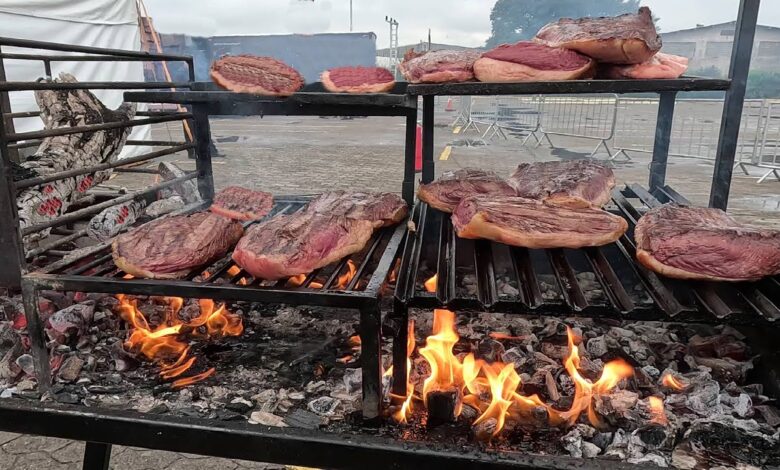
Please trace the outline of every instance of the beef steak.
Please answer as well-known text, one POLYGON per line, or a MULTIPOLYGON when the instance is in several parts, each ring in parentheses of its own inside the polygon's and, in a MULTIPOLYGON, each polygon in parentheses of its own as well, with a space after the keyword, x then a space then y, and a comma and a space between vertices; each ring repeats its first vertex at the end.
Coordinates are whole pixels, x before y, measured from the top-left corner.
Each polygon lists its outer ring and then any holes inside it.
POLYGON ((610 200, 611 192, 615 185, 615 179, 612 171, 609 167, 591 160, 574 160, 570 161, 556 161, 525 163, 521 163, 510 178, 509 183, 520 197, 539 200, 573 208, 582 207, 601 207, 610 200))
POLYGON ((213 63, 210 70, 210 76, 219 86, 235 92, 272 96, 288 96, 303 88, 304 81, 300 73, 288 65, 274 58, 248 55, 240 55, 238 56, 224 56, 213 63))
POLYGON ((551 47, 530 41, 522 41, 511 45, 503 44, 483 54, 474 64, 474 73, 477 79, 483 82, 506 82, 556 80, 569 80, 594 76, 595 62, 588 57, 571 50, 551 47))
POLYGON ((200 212, 193 214, 167 217, 147 223, 117 237, 112 244, 112 252, 115 264, 125 272, 137 277, 160 279, 176 279, 184 277, 194 269, 212 262, 224 256, 240 238, 243 232, 241 224, 219 215, 207 212, 200 212))
POLYGON ((391 91, 395 84, 394 75, 386 69, 379 67, 338 67, 326 71, 321 74, 321 80, 325 89, 332 92, 341 93, 382 93, 391 91))
POLYGON ((479 52, 463 50, 442 50, 425 52, 420 54, 411 49, 405 56, 399 67, 405 78, 411 83, 438 83, 471 81, 475 78, 473 69, 474 63, 479 57, 479 52))
POLYGON ((441 211, 451 213, 462 199, 466 197, 483 194, 498 195, 514 195, 515 191, 506 181, 493 172, 472 168, 465 168, 455 171, 444 172, 437 180, 427 184, 421 184, 418 190, 418 198, 441 211))
POLYGON ((458 236, 462 238, 477 239, 486 239, 514 246, 533 248, 579 248, 589 246, 599 246, 614 242, 624 234, 628 227, 627 222, 623 219, 600 209, 586 208, 573 209, 513 196, 478 196, 463 199, 452 214, 452 222, 458 236))
POLYGON ((600 62, 614 64, 638 64, 648 60, 661 49, 662 41, 656 30, 650 9, 642 6, 637 14, 626 14, 614 17, 586 18, 575 19, 565 18, 544 26, 535 36, 537 41, 552 47, 561 47, 582 53, 600 62))
POLYGON ((610 79, 671 79, 678 78, 685 73, 688 67, 689 60, 685 57, 659 52, 649 60, 640 64, 630 65, 615 65, 605 64, 599 68, 598 75, 603 78, 610 79))
POLYGON ((408 206, 399 195, 391 193, 355 192, 343 191, 334 191, 324 193, 312 199, 305 209, 308 212, 324 215, 329 215, 358 220, 369 220, 377 227, 396 225, 408 215, 408 206))
POLYGON ((755 228, 741 224, 719 209, 677 206, 670 204, 651 209, 637 223, 635 234, 638 261, 649 269, 669 277, 683 279, 730 281, 756 280, 766 276, 780 274, 780 231, 755 228))
POLYGON ((236 220, 244 221, 261 219, 270 212, 273 206, 273 197, 270 193, 252 190, 237 186, 230 186, 220 191, 215 195, 214 200, 210 208, 211 212, 236 220))

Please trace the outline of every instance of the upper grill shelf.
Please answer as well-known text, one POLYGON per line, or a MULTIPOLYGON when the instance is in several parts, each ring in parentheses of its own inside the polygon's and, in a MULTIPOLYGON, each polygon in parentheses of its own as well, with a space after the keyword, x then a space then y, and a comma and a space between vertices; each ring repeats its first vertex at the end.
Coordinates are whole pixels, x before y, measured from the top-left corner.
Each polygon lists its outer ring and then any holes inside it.
POLYGON ((413 215, 417 230, 407 238, 396 287, 396 299, 409 307, 467 309, 545 315, 579 315, 627 320, 649 320, 746 324, 780 324, 780 283, 777 278, 768 278, 756 283, 685 282, 660 276, 635 262, 634 229, 636 222, 647 209, 665 202, 689 203, 668 185, 653 195, 637 184, 613 192, 612 206, 607 209, 624 217, 629 223, 629 231, 615 243, 597 248, 533 250, 508 246, 484 240, 464 240, 455 235, 449 216, 420 203, 415 208, 413 215), (436 273, 435 292, 427 292, 423 285, 436 273))

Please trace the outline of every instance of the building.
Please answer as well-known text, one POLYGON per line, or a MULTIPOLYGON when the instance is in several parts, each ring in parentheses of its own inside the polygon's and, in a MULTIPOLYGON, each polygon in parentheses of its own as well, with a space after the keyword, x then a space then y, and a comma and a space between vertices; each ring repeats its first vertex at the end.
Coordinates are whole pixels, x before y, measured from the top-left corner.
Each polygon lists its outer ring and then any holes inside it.
MULTIPOLYGON (((663 52, 684 56, 691 59, 690 70, 694 72, 709 69, 718 69, 721 75, 727 75, 730 62, 732 46, 734 38, 736 21, 725 23, 707 26, 700 25, 695 28, 665 33, 660 34, 663 40, 663 52)), ((780 71, 780 28, 761 25, 757 25, 751 68, 755 70, 780 71)))

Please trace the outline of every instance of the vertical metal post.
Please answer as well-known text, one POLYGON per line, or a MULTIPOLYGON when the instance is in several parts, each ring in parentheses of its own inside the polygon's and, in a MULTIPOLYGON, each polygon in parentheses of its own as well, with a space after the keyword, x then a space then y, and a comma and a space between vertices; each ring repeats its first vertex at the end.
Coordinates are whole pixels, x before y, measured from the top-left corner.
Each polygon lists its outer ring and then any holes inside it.
POLYGON ((378 302, 368 307, 361 308, 360 316, 361 355, 362 379, 362 410, 364 421, 374 424, 380 422, 380 417, 382 398, 381 373, 381 312, 378 302))
POLYGON ((430 183, 434 178, 434 162, 433 158, 434 138, 434 96, 430 95, 423 96, 422 115, 422 183, 430 183))
POLYGON ((676 92, 664 92, 660 94, 660 99, 657 117, 657 122, 652 159, 650 166, 649 186, 651 191, 657 188, 664 186, 666 174, 671 134, 673 123, 676 96, 676 92))
POLYGON ((394 303, 393 317, 395 329, 393 339, 393 384, 392 391, 395 396, 406 396, 407 371, 406 366, 407 343, 408 337, 408 308, 395 298, 394 303))
POLYGON ((402 197, 410 207, 414 205, 415 175, 416 131, 417 123, 417 113, 415 108, 410 114, 406 116, 405 135, 404 179, 402 185, 402 197))
POLYGON ((741 123, 743 107, 759 9, 760 0, 741 0, 737 20, 729 74, 732 83, 726 93, 721 122, 719 142, 717 147, 714 171, 710 194, 709 206, 726 210, 728 202, 730 188, 741 123))
POLYGON ((27 324, 27 331, 31 344, 31 350, 34 361, 35 371, 38 384, 38 391, 43 394, 51 389, 51 375, 49 355, 44 336, 44 327, 43 322, 40 317, 38 296, 39 292, 37 287, 31 280, 22 280, 22 290, 23 302, 27 324))
POLYGON ((353 2, 354 1, 350 0, 349 5, 349 31, 352 32, 353 30, 353 2))
POLYGON ((211 158, 211 137, 208 113, 204 104, 193 104, 193 108, 194 125, 196 144, 196 168, 198 172, 198 187, 202 198, 206 201, 213 201, 214 189, 213 172, 211 158))
POLYGON ((85 448, 82 470, 108 470, 109 468, 112 446, 109 444, 91 442, 87 442, 85 448))
MULTIPOLYGON (((0 126, 4 126, 6 133, 15 133, 14 121, 9 116, 6 121, 4 114, 12 112, 8 92, 0 92, 0 126)), ((17 163, 20 161, 19 154, 17 149, 10 149, 6 148, 7 156, 8 154, 10 160, 17 163)), ((0 58, 0 82, 6 81, 6 78, 4 64, 4 59, 0 58)), ((0 142, 0 145, 6 146, 7 145, 0 142)), ((2 49, 0 46, 0 53, 2 53, 2 49)))

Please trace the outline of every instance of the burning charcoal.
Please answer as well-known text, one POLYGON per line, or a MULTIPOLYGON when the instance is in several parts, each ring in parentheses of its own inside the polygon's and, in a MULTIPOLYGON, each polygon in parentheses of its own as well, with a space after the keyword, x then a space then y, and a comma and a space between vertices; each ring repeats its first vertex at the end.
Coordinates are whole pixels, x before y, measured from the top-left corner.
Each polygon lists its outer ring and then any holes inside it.
POLYGON ((723 403, 731 407, 736 415, 741 418, 746 418, 753 415, 753 406, 751 398, 746 394, 740 394, 735 397, 733 397, 727 393, 721 393, 720 398, 721 403, 723 403))
POLYGON ((493 436, 495 432, 496 428, 498 424, 496 418, 487 418, 479 423, 472 426, 472 432, 474 439, 480 442, 488 442, 493 436))
POLYGON ((362 387, 362 369, 358 368, 348 368, 344 370, 344 375, 343 379, 347 394, 351 395, 360 394, 362 387))
POLYGON ((541 352, 546 356, 550 358, 555 360, 562 361, 568 354, 568 347, 565 345, 557 345, 547 342, 543 342, 541 346, 541 352))
POLYGON ((456 418, 455 410, 457 409, 461 402, 462 397, 459 388, 448 390, 435 390, 428 393, 426 402, 428 410, 428 418, 427 422, 428 426, 437 426, 444 423, 454 422, 456 418))
POLYGON ((21 342, 17 343, 17 345, 6 352, 0 360, 0 379, 11 380, 16 379, 22 371, 18 364, 16 363, 16 359, 21 355, 23 348, 21 342))
POLYGON ((548 319, 550 318, 544 320, 544 325, 541 331, 537 332, 537 336, 543 340, 555 337, 558 338, 565 338, 567 334, 567 325, 561 321, 556 319, 548 319))
POLYGON ((60 367, 58 374, 59 380, 68 383, 75 381, 78 378, 84 364, 84 361, 76 355, 73 355, 66 358, 60 367))
POLYGON ((780 426, 780 415, 775 407, 764 405, 758 405, 753 408, 764 420, 768 425, 776 428, 780 426))
POLYGON ((469 405, 464 404, 460 416, 468 422, 472 422, 479 416, 480 412, 476 409, 469 405))
POLYGON ((15 362, 26 374, 30 376, 35 376, 34 358, 29 354, 23 354, 18 357, 15 362))
POLYGON ((596 432, 591 440, 595 444, 603 451, 613 442, 614 433, 610 432, 596 432))
POLYGON ((484 338, 477 344, 476 357, 490 362, 495 362, 500 360, 505 351, 504 346, 500 342, 488 337, 489 338, 484 338))
POLYGON ((607 447, 604 453, 604 456, 609 457, 615 457, 623 460, 628 457, 628 450, 629 438, 625 431, 619 428, 613 434, 613 440, 607 447))
POLYGON ((593 458, 597 457, 601 450, 598 446, 589 442, 583 441, 581 445, 582 453, 582 457, 587 458, 593 458))
POLYGON ((501 357, 501 361, 505 363, 510 363, 514 364, 516 370, 524 366, 527 360, 526 356, 521 348, 514 347, 505 351, 501 357))
POLYGON ((604 336, 598 336, 600 337, 593 338, 587 341, 586 348, 592 358, 600 358, 606 355, 608 351, 606 341, 604 336))
POLYGON ((668 467, 668 463, 666 459, 662 456, 657 454, 650 453, 641 457, 635 458, 631 458, 627 460, 628 463, 636 465, 645 464, 652 464, 658 467, 668 467))
POLYGON ((318 415, 302 409, 296 409, 283 420, 292 427, 307 429, 316 429, 325 424, 326 420, 318 415))
POLYGON ((290 400, 297 401, 303 400, 305 398, 305 394, 306 393, 297 391, 298 392, 292 392, 287 395, 290 400))
POLYGON ((564 449, 573 457, 578 458, 582 458, 586 452, 590 455, 594 456, 599 454, 600 450, 597 446, 586 442, 584 439, 593 437, 595 433, 595 429, 589 426, 580 424, 571 429, 567 434, 560 439, 560 441, 564 449), (582 447, 585 443, 589 444, 587 451, 582 447), (595 454, 593 454, 595 448, 595 454))
POLYGON ((718 335, 707 337, 696 335, 689 339, 688 346, 691 355, 699 357, 720 358, 729 358, 738 361, 743 361, 749 358, 749 353, 747 345, 733 336, 725 334, 718 335))
POLYGON ((662 449, 669 449, 673 446, 675 438, 675 430, 663 425, 655 423, 651 423, 640 427, 633 431, 629 439, 629 449, 631 455, 644 454, 650 451, 654 451, 662 449))
POLYGON ((552 375, 549 370, 546 370, 544 376, 546 388, 547 395, 551 401, 556 402, 560 399, 560 394, 558 391, 557 385, 552 375))
POLYGON ((729 382, 733 381, 740 382, 744 382, 746 373, 753 368, 753 362, 740 362, 728 357, 724 358, 694 357, 697 364, 711 369, 713 377, 723 382, 729 382))
POLYGON ((637 405, 638 399, 638 394, 627 390, 615 390, 613 393, 600 395, 596 395, 593 399, 594 407, 598 414, 614 424, 620 423, 622 425, 625 420, 634 421, 629 418, 629 412, 637 405))
POLYGON ((252 402, 241 397, 237 397, 229 403, 225 405, 225 408, 229 410, 237 413, 244 414, 253 408, 255 406, 252 402))
POLYGON ((544 354, 540 352, 534 352, 534 358, 536 362, 535 369, 538 369, 546 365, 549 365, 557 367, 561 364, 559 362, 552 359, 544 354))
POLYGON ((499 289, 500 294, 507 295, 505 296, 515 297, 519 296, 520 291, 515 287, 506 281, 501 287, 500 291, 499 289))
POLYGON ((248 421, 251 424, 257 424, 276 427, 288 427, 288 423, 285 423, 284 419, 274 414, 262 411, 256 411, 252 412, 248 421))
POLYGON ((24 392, 31 391, 36 389, 36 382, 29 378, 21 380, 16 384, 16 388, 18 392, 24 392))
POLYGON ((76 304, 56 312, 48 319, 48 325, 46 332, 50 339, 62 344, 69 344, 73 341, 77 341, 86 331, 92 319, 94 311, 95 305, 94 301, 88 301, 80 304, 76 304))
POLYGON ((308 409, 320 416, 330 417, 335 415, 335 412, 341 402, 337 399, 328 396, 324 396, 308 402, 308 409))
POLYGON ((87 387, 88 392, 98 395, 117 394, 127 391, 127 387, 123 386, 113 385, 91 385, 87 387))
POLYGON ((658 368, 655 367, 650 365, 646 365, 641 368, 646 375, 653 379, 657 379, 661 374, 658 368))
POLYGON ((18 338, 18 334, 14 330, 12 321, 0 321, 0 349, 3 349, 11 347, 17 342, 18 338))
POLYGON ((305 391, 310 394, 314 394, 322 392, 327 390, 330 386, 324 381, 318 381, 316 382, 312 381, 307 383, 305 387, 305 391))
POLYGON ((54 399, 60 403, 69 404, 76 404, 80 402, 78 395, 71 393, 63 392, 54 395, 54 399))

